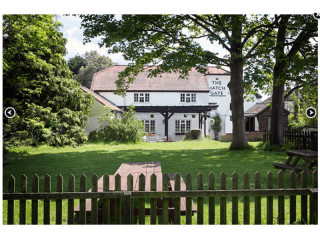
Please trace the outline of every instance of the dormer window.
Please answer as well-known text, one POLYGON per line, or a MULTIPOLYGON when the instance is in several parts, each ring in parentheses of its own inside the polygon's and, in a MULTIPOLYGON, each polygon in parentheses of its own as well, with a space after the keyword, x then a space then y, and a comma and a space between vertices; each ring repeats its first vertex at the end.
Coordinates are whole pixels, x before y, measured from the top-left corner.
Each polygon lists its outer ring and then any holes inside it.
POLYGON ((180 98, 180 102, 185 102, 189 103, 192 102, 196 102, 196 94, 194 93, 181 93, 180 98))
POLYGON ((150 94, 148 93, 134 93, 134 102, 150 102, 150 94))

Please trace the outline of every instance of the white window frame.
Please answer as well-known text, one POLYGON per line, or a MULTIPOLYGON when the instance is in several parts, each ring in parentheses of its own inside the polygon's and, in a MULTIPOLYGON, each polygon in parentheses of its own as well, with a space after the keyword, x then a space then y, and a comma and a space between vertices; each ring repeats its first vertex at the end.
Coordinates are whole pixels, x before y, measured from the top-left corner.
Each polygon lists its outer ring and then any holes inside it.
POLYGON ((155 133, 155 120, 142 120, 143 123, 145 128, 145 132, 150 133, 155 133))
POLYGON ((189 103, 194 102, 192 103, 196 102, 196 93, 181 93, 180 96, 180 102, 184 102, 189 103))
POLYGON ((134 93, 134 102, 136 103, 140 102, 142 103, 146 102, 150 102, 150 93, 134 93))
POLYGON ((178 133, 185 133, 190 132, 191 128, 191 120, 175 120, 175 132, 178 133))

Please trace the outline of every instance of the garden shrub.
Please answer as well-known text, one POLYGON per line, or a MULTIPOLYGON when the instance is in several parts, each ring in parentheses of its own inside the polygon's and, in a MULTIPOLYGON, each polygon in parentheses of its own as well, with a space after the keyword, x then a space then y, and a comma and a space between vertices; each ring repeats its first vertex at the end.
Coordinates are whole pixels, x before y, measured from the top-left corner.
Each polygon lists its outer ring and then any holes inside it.
POLYGON ((105 142, 110 142, 114 141, 119 142, 137 142, 141 141, 143 136, 145 135, 144 126, 141 120, 136 117, 135 114, 134 108, 135 107, 131 106, 126 108, 126 110, 122 112, 121 117, 118 113, 113 113, 111 109, 107 107, 103 116, 99 120, 100 125, 98 131, 94 131, 89 134, 89 141, 94 142, 102 141, 105 142))

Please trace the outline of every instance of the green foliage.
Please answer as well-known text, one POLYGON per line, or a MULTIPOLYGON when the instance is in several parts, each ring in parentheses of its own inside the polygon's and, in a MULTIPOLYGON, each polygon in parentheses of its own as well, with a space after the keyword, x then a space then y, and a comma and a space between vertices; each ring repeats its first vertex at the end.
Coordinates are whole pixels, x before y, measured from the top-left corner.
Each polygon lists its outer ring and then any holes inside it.
POLYGON ((291 95, 290 99, 293 100, 294 104, 294 113, 291 113, 288 117, 289 127, 290 129, 299 130, 306 126, 313 127, 317 127, 318 119, 318 87, 316 84, 315 86, 309 85, 309 86, 300 90, 300 94, 299 96, 293 95, 291 95), (317 113, 317 115, 313 118, 308 118, 306 115, 306 111, 308 107, 312 107, 316 109, 317 113))
MULTIPOLYGON (((255 94, 260 90, 267 94, 271 95, 273 91, 273 84, 277 86, 280 84, 308 86, 310 82, 317 78, 318 56, 318 45, 314 38, 318 35, 317 30, 317 20, 311 15, 277 15, 267 17, 267 21, 275 23, 273 29, 260 45, 260 50, 255 57, 247 59, 244 74, 244 85, 246 93, 255 94), (274 74, 275 69, 284 68, 274 84, 274 74), (278 34, 280 30, 285 32, 285 36, 280 38, 278 34), (280 65, 276 67, 277 63, 280 65)), ((247 48, 253 46, 257 43, 254 41, 248 43, 247 48)), ((263 34, 258 32, 256 37, 260 38, 263 34)))
POLYGON ((210 126, 212 130, 216 132, 220 132, 221 130, 221 118, 219 114, 219 112, 214 118, 213 116, 213 121, 210 122, 210 126))
MULTIPOLYGON (((125 71, 119 74, 119 78, 117 84, 119 94, 124 94, 128 87, 128 83, 132 83, 139 72, 147 70, 150 77, 158 75, 165 72, 179 72, 182 78, 186 76, 193 66, 198 72, 205 73, 208 64, 214 64, 218 67, 225 66, 230 66, 232 59, 240 57, 231 46, 235 40, 231 33, 232 24, 235 22, 243 26, 242 41, 241 48, 249 43, 253 42, 256 38, 255 34, 265 32, 272 25, 268 23, 266 16, 222 15, 164 15, 122 15, 120 19, 113 15, 80 15, 82 22, 81 24, 84 30, 85 42, 89 42, 96 37, 101 36, 100 45, 110 49, 108 53, 123 53, 124 59, 134 62, 125 71), (225 56, 219 56, 217 52, 204 49, 195 39, 203 39, 211 43, 218 43, 229 53, 225 56), (145 69, 145 65, 157 65, 156 69, 145 69)), ((258 47, 256 45, 253 49, 244 48, 243 57, 245 58, 253 56, 258 47)))
POLYGON ((100 125, 98 131, 94 131, 89 134, 89 141, 95 142, 99 141, 106 142, 113 142, 111 141, 120 142, 131 142, 135 143, 141 141, 145 133, 144 128, 142 121, 135 116, 134 106, 126 107, 126 111, 122 111, 122 116, 120 116, 116 113, 112 112, 111 108, 106 107, 104 115, 99 119, 100 125))
POLYGON ((16 112, 16 117, 9 119, 5 117, 3 128, 4 146, 7 147, 11 145, 35 145, 43 142, 50 145, 59 146, 66 144, 77 144, 82 143, 87 139, 84 129, 88 114, 91 107, 92 99, 91 95, 84 93, 79 86, 80 84, 72 78, 72 74, 62 56, 65 54, 65 45, 66 41, 59 30, 60 23, 53 21, 52 15, 3 15, 3 58, 4 68, 3 72, 4 102, 4 108, 10 106, 15 108, 16 112))
POLYGON ((78 72, 75 76, 75 79, 79 82, 84 86, 88 88, 92 87, 91 86, 92 78, 94 74, 112 65, 113 64, 112 60, 108 57, 99 55, 97 51, 89 51, 91 52, 86 52, 83 57, 84 60, 84 64, 79 68, 78 72))
POLYGON ((82 56, 78 55, 74 56, 74 57, 69 59, 67 63, 71 71, 72 71, 74 75, 77 75, 79 70, 82 66, 85 66, 85 60, 82 56))

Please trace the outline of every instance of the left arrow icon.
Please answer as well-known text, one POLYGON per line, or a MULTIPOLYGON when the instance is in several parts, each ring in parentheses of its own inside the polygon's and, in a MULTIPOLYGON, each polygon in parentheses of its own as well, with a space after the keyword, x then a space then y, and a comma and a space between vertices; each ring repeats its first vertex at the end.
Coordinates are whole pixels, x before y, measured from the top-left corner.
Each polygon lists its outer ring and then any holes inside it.
POLYGON ((13 118, 15 116, 16 112, 14 108, 13 107, 9 107, 5 109, 4 113, 7 118, 13 118))

